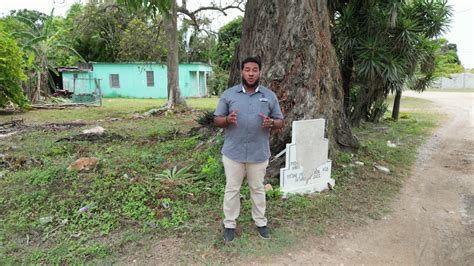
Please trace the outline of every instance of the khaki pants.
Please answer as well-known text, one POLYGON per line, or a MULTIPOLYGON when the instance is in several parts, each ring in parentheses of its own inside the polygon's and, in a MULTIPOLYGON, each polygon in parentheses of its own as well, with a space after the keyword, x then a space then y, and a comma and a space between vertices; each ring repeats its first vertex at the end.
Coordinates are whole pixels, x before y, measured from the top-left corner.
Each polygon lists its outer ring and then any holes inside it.
POLYGON ((224 215, 224 224, 225 228, 236 228, 236 219, 238 218, 240 211, 240 189, 243 182, 244 176, 247 176, 247 181, 249 185, 251 195, 252 207, 252 217, 257 227, 267 226, 267 219, 265 218, 266 202, 264 185, 263 183, 267 165, 268 165, 268 160, 260 163, 240 163, 223 156, 223 162, 226 178, 226 183, 223 207, 224 215))

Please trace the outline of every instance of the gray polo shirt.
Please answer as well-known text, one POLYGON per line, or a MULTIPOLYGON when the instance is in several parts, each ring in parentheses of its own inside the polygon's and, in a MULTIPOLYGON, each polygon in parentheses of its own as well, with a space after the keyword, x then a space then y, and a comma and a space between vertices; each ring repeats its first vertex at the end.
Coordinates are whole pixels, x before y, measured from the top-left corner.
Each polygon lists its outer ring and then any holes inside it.
POLYGON ((254 94, 249 95, 245 93, 243 86, 240 84, 226 90, 222 95, 214 114, 216 116, 226 116, 234 110, 238 110, 237 117, 237 122, 238 126, 230 125, 225 129, 225 139, 222 154, 232 160, 244 163, 254 163, 266 161, 270 158, 269 137, 270 129, 261 127, 263 119, 259 114, 261 113, 274 119, 284 119, 276 95, 272 91, 265 87, 259 86, 254 94))

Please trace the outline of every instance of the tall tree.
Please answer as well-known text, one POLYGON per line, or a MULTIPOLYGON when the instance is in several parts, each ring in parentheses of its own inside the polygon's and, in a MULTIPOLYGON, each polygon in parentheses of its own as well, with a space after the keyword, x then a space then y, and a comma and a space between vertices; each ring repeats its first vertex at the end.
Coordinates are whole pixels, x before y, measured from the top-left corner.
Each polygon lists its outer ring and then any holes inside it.
POLYGON ((194 26, 198 29, 199 27, 199 13, 208 10, 214 10, 219 11, 225 14, 226 10, 235 8, 239 9, 244 0, 235 0, 230 4, 224 7, 214 4, 204 7, 202 6, 191 12, 187 7, 187 0, 181 0, 181 6, 178 6, 176 0, 119 0, 119 2, 127 5, 131 10, 135 12, 139 10, 145 12, 155 18, 159 14, 163 14, 167 23, 168 45, 168 55, 167 59, 168 75, 168 100, 167 107, 172 108, 176 105, 185 104, 185 100, 181 97, 179 87, 179 55, 178 57, 179 50, 177 33, 178 31, 177 22, 178 12, 185 15, 194 26))
POLYGON ((241 40, 233 60, 229 85, 240 83, 240 60, 248 56, 259 56, 262 60, 261 82, 266 85, 277 94, 287 125, 280 134, 272 138, 271 145, 274 151, 282 150, 287 142, 291 142, 291 122, 304 119, 323 118, 327 120, 327 132, 332 148, 352 148, 357 146, 357 141, 353 135, 343 109, 343 95, 341 83, 341 77, 335 53, 331 43, 330 19, 326 1, 318 1, 296 0, 292 1, 280 0, 249 0, 246 5, 241 40))
MULTIPOLYGON (((346 113, 354 125, 363 120, 376 121, 387 111, 385 101, 389 92, 397 92, 395 106, 399 106, 402 88, 407 87, 418 90, 422 90, 428 86, 433 76, 434 65, 433 44, 432 39, 445 29, 451 12, 445 0, 385 0, 381 1, 361 0, 348 1, 342 0, 330 2, 334 13, 334 39, 339 57, 343 80, 346 113)), ((397 116, 398 109, 394 108, 394 116, 397 116)))

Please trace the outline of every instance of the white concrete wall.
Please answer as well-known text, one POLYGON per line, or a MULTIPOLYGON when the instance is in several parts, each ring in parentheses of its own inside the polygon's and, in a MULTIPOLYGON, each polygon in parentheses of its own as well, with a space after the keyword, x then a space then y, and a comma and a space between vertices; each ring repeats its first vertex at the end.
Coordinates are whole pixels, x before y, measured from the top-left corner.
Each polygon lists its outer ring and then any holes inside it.
POLYGON ((451 74, 451 78, 446 78, 444 77, 439 79, 434 82, 432 86, 433 88, 444 89, 473 89, 474 87, 474 74, 468 73, 462 73, 458 74, 451 74))

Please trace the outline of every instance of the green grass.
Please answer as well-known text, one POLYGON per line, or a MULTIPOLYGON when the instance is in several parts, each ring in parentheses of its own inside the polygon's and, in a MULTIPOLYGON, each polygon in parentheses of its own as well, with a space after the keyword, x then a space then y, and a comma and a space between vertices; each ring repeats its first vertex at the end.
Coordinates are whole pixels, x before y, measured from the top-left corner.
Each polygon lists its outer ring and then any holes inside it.
MULTIPOLYGON (((166 99, 140 99, 118 98, 103 98, 103 107, 84 107, 70 108, 59 111, 57 110, 34 110, 24 113, 20 113, 7 116, 0 116, 0 123, 15 119, 23 119, 31 123, 41 123, 54 122, 58 123, 67 122, 78 120, 90 121, 114 118, 130 118, 135 113, 142 113, 154 108, 160 108, 166 104, 166 99)), ((210 98, 195 99, 193 98, 187 100, 188 106, 193 108, 208 109, 214 109, 217 104, 218 98, 214 97, 210 98)))
MULTIPOLYGON (((281 199, 281 194, 274 191, 267 194, 269 224, 273 234, 273 241, 262 241, 257 237, 250 214, 249 188, 244 186, 242 192, 244 199, 237 231, 238 238, 232 246, 223 245, 221 233, 221 208, 225 181, 220 152, 223 139, 221 135, 209 140, 209 135, 180 136, 163 141, 159 139, 178 131, 185 132, 197 124, 194 120, 198 114, 193 112, 179 113, 136 120, 130 118, 132 113, 145 111, 164 104, 158 100, 104 99, 104 107, 66 110, 46 110, 29 112, 18 115, 0 117, 5 121, 20 117, 28 124, 33 123, 69 122, 79 119, 94 121, 106 128, 108 134, 121 135, 124 139, 108 139, 101 141, 57 141, 62 138, 76 135, 89 126, 57 131, 48 129, 31 131, 0 140, 0 152, 6 156, 0 160, 0 206, 0 264, 54 264, 111 263, 134 256, 145 258, 154 254, 153 243, 176 240, 179 245, 168 248, 159 258, 168 263, 195 264, 233 263, 256 256, 277 254, 300 243, 299 239, 312 235, 321 236, 336 228, 362 224, 367 219, 379 219, 388 213, 387 204, 398 192, 416 157, 416 150, 439 119, 439 115, 419 112, 423 108, 430 108, 430 102, 409 98, 401 101, 405 116, 397 122, 386 119, 377 125, 366 123, 353 130, 361 142, 361 148, 354 154, 341 152, 332 154, 333 173, 337 186, 331 191, 305 196, 292 196, 286 200, 281 199), (99 165, 94 171, 86 173, 69 172, 65 168, 78 157, 99 157, 99 165), (187 174, 164 178, 159 175, 175 166, 179 169, 191 166, 187 174), (389 176, 373 172, 373 164, 381 164, 393 170, 389 176), (390 148, 385 144, 389 140, 398 144, 398 148, 390 148), (354 166, 355 159, 364 162, 365 166, 354 166), (124 118, 119 121, 109 121, 113 117, 124 118), (78 211, 86 206, 87 211, 78 211), (387 131, 376 130, 385 127, 387 131), (415 107, 417 112, 409 112, 415 107)), ((187 100, 190 106, 206 109, 214 109, 218 98, 187 100)))

